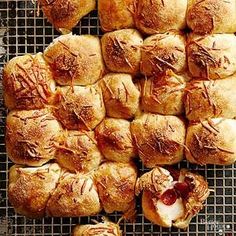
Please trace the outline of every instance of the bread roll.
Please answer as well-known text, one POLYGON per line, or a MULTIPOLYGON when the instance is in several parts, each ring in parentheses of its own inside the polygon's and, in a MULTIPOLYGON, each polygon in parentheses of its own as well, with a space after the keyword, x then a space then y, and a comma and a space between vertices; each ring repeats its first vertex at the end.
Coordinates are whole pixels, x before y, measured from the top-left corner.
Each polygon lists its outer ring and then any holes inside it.
POLYGON ((41 52, 35 55, 27 54, 23 56, 19 56, 12 59, 6 64, 3 70, 3 75, 4 97, 6 107, 11 110, 14 109, 22 109, 26 110, 44 108, 46 105, 51 103, 55 89, 55 83, 52 77, 52 74, 49 67, 43 58, 41 52))
POLYGON ((205 36, 201 36, 191 35, 188 41, 187 51, 188 55, 188 62, 189 70, 193 77, 199 77, 207 79, 219 79, 227 77, 235 73, 236 71, 236 56, 235 58, 236 50, 236 36, 233 34, 215 34, 213 35, 205 36))
POLYGON ((124 29, 122 30, 118 30, 113 32, 107 33, 101 38, 103 56, 105 63, 107 67, 110 71, 124 73, 137 74, 139 71, 140 62, 141 58, 141 47, 143 43, 142 37, 137 30, 133 29, 124 29))
POLYGON ((169 0, 135 0, 136 4, 134 17, 135 19, 136 27, 141 31, 146 34, 164 33, 164 32, 172 30, 181 30, 185 28, 186 22, 185 20, 188 1, 186 0, 175 0, 177 1, 169 0))
POLYGON ((122 119, 107 118, 103 120, 103 122, 95 129, 96 138, 98 142, 98 146, 105 158, 112 161, 123 162, 123 163, 131 161, 136 155, 135 146, 134 148, 133 141, 131 136, 130 127, 130 122, 122 119))
POLYGON ((42 8, 44 14, 47 18, 50 23, 54 25, 55 28, 63 33, 67 33, 71 31, 73 27, 75 27, 82 17, 83 17, 93 10, 95 9, 96 4, 96 0, 85 0, 87 1, 79 0, 40 0, 38 1, 42 8))
POLYGON ((236 77, 232 76, 222 80, 214 80, 206 81, 194 80, 189 83, 186 88, 185 105, 186 115, 189 120, 193 120, 197 121, 198 120, 216 117, 231 118, 236 118, 236 77))
POLYGON ((135 209, 135 185, 137 177, 137 170, 134 164, 130 163, 104 162, 99 168, 95 175, 96 184, 98 188, 99 197, 102 205, 106 213, 111 213, 115 211, 127 212, 135 209))
POLYGON ((84 35, 78 36, 69 34, 67 35, 61 36, 56 39, 48 46, 44 52, 44 57, 49 64, 52 70, 54 78, 58 84, 63 85, 89 85, 94 83, 101 78, 104 70, 104 66, 102 56, 100 43, 99 38, 91 35, 84 35))
POLYGON ((174 73, 170 70, 163 75, 158 77, 152 77, 148 79, 145 78, 140 81, 141 89, 141 99, 142 109, 146 112, 158 113, 165 115, 179 115, 183 113, 184 109, 184 104, 183 97, 184 99, 185 88, 186 84, 184 76, 179 76, 174 73))
POLYGON ((98 0, 98 11, 101 27, 104 32, 107 32, 125 28, 133 28, 134 26, 133 14, 134 6, 134 0, 98 0))
POLYGON ((216 119, 211 119, 195 124, 190 125, 187 130, 186 143, 187 148, 185 153, 187 160, 193 163, 204 165, 208 164, 223 165, 230 165, 234 163, 236 159, 236 120, 230 119, 214 118, 216 119))
POLYGON ((171 165, 180 162, 183 158, 184 145, 185 137, 185 125, 183 121, 179 118, 175 116, 165 116, 152 114, 146 113, 148 114, 143 114, 135 119, 131 124, 131 132, 136 144, 140 158, 145 166, 149 168, 152 168, 158 165, 171 165))
POLYGON ((73 236, 113 236, 122 236, 122 233, 118 224, 113 223, 106 220, 102 223, 98 223, 94 225, 89 224, 85 225, 78 225, 74 228, 73 232, 73 236))
POLYGON ((96 186, 95 186, 92 178, 88 175, 73 174, 66 172, 60 179, 56 189, 52 194, 47 204, 46 213, 48 216, 55 217, 70 217, 89 216, 97 214, 101 211, 101 206, 100 204, 96 186))
POLYGON ((10 168, 9 173, 9 181, 8 194, 9 200, 13 207, 16 212, 25 216, 29 218, 39 218, 44 217, 46 205, 49 198, 52 193, 55 189, 61 173, 60 167, 56 164, 47 164, 43 166, 35 168, 26 168, 22 166, 15 165, 10 168))
POLYGON ((78 86, 72 87, 66 86, 68 87, 61 87, 58 91, 58 100, 54 110, 54 114, 63 125, 67 129, 72 130, 70 129, 77 130, 92 130, 102 121, 105 116, 105 109, 100 88, 96 86, 80 87, 78 86))
POLYGON ((199 34, 225 33, 232 33, 236 32, 236 4, 235 0, 220 1, 218 0, 190 0, 189 2, 187 14, 187 22, 188 26, 192 29, 194 33, 199 34))
POLYGON ((165 34, 157 34, 149 37, 144 40, 144 44, 142 49, 142 53, 141 64, 140 69, 141 73, 147 76, 154 76, 159 75, 166 71, 170 69, 176 73, 182 72, 186 69, 187 65, 185 48, 185 37, 179 34, 173 33, 167 33, 165 34))
POLYGON ((94 137, 94 133, 92 132, 69 131, 65 131, 63 135, 57 148, 56 157, 57 162, 63 167, 73 172, 86 173, 94 169, 98 168, 98 167, 102 160, 102 156, 99 150, 98 151, 97 143, 94 137))
POLYGON ((183 229, 187 228, 192 218, 203 208, 203 204, 209 195, 208 183, 204 179, 203 177, 197 174, 194 174, 185 169, 181 169, 180 171, 175 170, 169 171, 161 167, 157 167, 141 176, 138 180, 136 186, 136 192, 137 196, 143 190, 142 199, 142 208, 145 217, 153 223, 163 227, 169 227, 174 226, 183 229))
POLYGON ((47 162, 55 157, 55 145, 58 141, 58 139, 61 134, 61 127, 59 123, 52 115, 48 109, 43 109, 41 110, 19 111, 13 111, 8 114, 6 121, 6 147, 8 156, 14 163, 19 164, 33 166, 40 166, 47 162))
POLYGON ((140 93, 132 81, 132 77, 128 74, 118 74, 112 73, 106 75, 103 79, 100 84, 102 89, 104 102, 106 108, 107 116, 111 117, 118 118, 128 119, 133 117, 137 111, 139 107, 139 99, 140 93))

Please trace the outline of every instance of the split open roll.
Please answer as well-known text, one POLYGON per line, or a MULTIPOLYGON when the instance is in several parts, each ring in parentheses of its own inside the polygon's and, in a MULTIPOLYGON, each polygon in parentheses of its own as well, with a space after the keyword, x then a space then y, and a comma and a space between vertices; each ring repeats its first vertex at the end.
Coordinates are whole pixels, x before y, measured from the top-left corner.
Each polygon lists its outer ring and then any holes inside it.
POLYGON ((142 208, 145 217, 153 223, 163 227, 170 227, 172 226, 183 229, 187 228, 193 217, 196 216, 203 207, 204 202, 208 197, 210 192, 208 188, 208 184, 201 175, 190 172, 186 169, 177 170, 171 169, 166 169, 159 167, 157 167, 142 175, 138 180, 136 186, 136 194, 139 195, 142 191, 142 208))

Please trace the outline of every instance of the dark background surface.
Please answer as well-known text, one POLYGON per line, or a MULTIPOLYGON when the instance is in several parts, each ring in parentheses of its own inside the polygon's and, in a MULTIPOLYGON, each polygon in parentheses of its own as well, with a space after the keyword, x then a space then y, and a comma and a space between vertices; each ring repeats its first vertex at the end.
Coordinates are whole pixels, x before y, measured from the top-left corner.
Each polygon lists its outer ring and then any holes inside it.
MULTIPOLYGON (((138 214, 136 223, 122 223, 121 227, 125 235, 177 235, 188 235, 193 236, 197 235, 201 236, 206 235, 236 235, 236 166, 221 167, 213 166, 202 167, 188 164, 185 160, 177 166, 180 167, 186 167, 197 171, 208 179, 210 188, 214 190, 211 194, 207 201, 206 207, 192 221, 189 228, 185 231, 181 231, 176 229, 165 229, 153 225, 143 218, 139 200, 138 198, 138 214)), ((37 17, 37 8, 30 0, 20 1, 0 0, 0 78, 4 63, 13 57, 29 53, 34 53, 43 51, 52 40, 59 35, 41 14, 37 17), (5 55, 3 55, 2 40, 4 44, 5 55)), ((38 235, 42 236, 47 235, 49 236, 70 235, 74 225, 81 223, 91 223, 91 219, 99 220, 102 214, 96 217, 70 218, 48 218, 37 220, 31 220, 19 215, 15 214, 13 209, 9 204, 7 198, 8 170, 12 163, 7 159, 4 141, 4 131, 6 112, 3 104, 2 95, 2 86, 0 86, 0 236, 7 235, 28 236, 38 235)), ((74 30, 73 33, 78 34, 85 34, 102 35, 100 29, 96 10, 83 19, 74 30)), ((115 213, 110 215, 110 219, 116 221, 120 218, 120 214, 115 213)), ((141 172, 146 171, 142 166, 138 160, 137 163, 141 172)))

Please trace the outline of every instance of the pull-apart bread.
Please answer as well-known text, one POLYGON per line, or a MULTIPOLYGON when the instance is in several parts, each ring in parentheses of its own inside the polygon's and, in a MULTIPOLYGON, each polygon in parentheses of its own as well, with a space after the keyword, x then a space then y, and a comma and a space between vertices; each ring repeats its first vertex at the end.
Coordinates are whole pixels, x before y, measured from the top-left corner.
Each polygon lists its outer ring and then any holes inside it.
POLYGON ((236 71, 236 36, 233 34, 214 34, 212 35, 204 36, 190 35, 188 39, 187 47, 188 63, 189 71, 193 77, 199 77, 205 79, 222 79, 234 74, 236 71))
POLYGON ((187 67, 187 62, 185 48, 186 45, 185 36, 177 33, 173 33, 169 33, 161 34, 156 34, 146 38, 143 45, 141 52, 141 59, 140 70, 143 75, 148 76, 158 76, 167 70, 171 70, 176 73, 184 72, 187 67))
POLYGON ((104 76, 100 83, 102 90, 104 102, 106 109, 107 116, 115 118, 119 118, 128 119, 133 118, 135 114, 139 108, 139 103, 140 93, 138 89, 135 85, 132 80, 132 76, 128 74, 111 73, 104 76))
POLYGON ((185 93, 186 82, 186 78, 183 76, 177 75, 170 70, 162 75, 148 78, 142 78, 138 84, 140 86, 141 94, 141 106, 144 111, 147 112, 157 113, 165 115, 181 115, 184 111, 184 101, 183 101, 185 93))
POLYGON ((140 31, 146 34, 150 34, 163 33, 167 31, 175 30, 178 31, 184 29, 186 25, 186 15, 188 0, 174 0, 176 1, 170 0, 134 0, 135 4, 134 13, 134 18, 136 26, 140 31))
POLYGON ((202 35, 204 34, 223 33, 232 33, 236 32, 236 4, 235 0, 229 0, 225 1, 217 0, 189 0, 188 3, 187 19, 187 23, 189 27, 194 33, 202 35))
POLYGON ((102 121, 105 116, 105 109, 102 96, 101 90, 98 86, 94 85, 92 86, 88 86, 84 87, 80 86, 65 86, 58 88, 57 93, 57 101, 53 110, 55 115, 62 124, 65 129, 72 130, 84 130, 88 131, 93 129, 102 121))
POLYGON ((93 169, 97 169, 103 159, 102 155, 98 149, 97 145, 97 141, 95 140, 95 136, 93 131, 88 132, 84 131, 65 130, 58 143, 56 152, 55 157, 60 166, 65 168, 72 172, 86 173, 92 171, 93 169))
POLYGON ((60 123, 56 119, 48 109, 42 109, 40 110, 30 110, 28 111, 24 110, 20 111, 16 110, 9 113, 6 120, 6 135, 5 139, 7 152, 9 157, 14 163, 19 164, 31 166, 40 166, 52 159, 55 159, 56 145, 61 134, 62 130, 60 123))
POLYGON ((135 186, 137 178, 137 171, 136 166, 132 163, 104 162, 99 168, 97 172, 95 172, 95 182, 97 186, 100 199, 102 205, 106 213, 113 213, 114 211, 118 211, 122 212, 126 214, 128 218, 132 218, 135 213, 135 202, 136 204, 135 195, 135 186))
POLYGON ((122 236, 122 232, 120 229, 119 225, 109 221, 105 219, 104 222, 95 224, 79 225, 78 225, 74 228, 72 236, 122 236))
POLYGON ((138 180, 136 186, 136 194, 139 195, 142 191, 142 208, 145 217, 155 224, 164 227, 169 227, 174 226, 183 229, 187 228, 192 219, 203 207, 204 202, 209 195, 208 183, 204 179, 203 177, 198 174, 192 173, 185 169, 181 169, 180 171, 172 169, 168 170, 160 167, 157 167, 152 170, 142 175, 138 180))
POLYGON ((133 29, 124 29, 104 34, 101 40, 102 46, 102 51, 104 60, 107 67, 110 71, 123 73, 138 74, 139 70, 141 58, 141 48, 143 44, 143 40, 140 34, 137 30, 133 29))
POLYGON ((98 0, 98 11, 101 27, 104 32, 108 32, 120 29, 130 28, 134 28, 134 21, 133 17, 134 5, 134 0, 98 0))
POLYGON ((52 103, 56 85, 49 67, 43 58, 42 53, 37 53, 39 54, 33 55, 27 54, 23 56, 16 57, 9 61, 4 68, 3 73, 4 98, 6 107, 11 110, 14 109, 23 109, 27 110, 32 109, 38 109, 43 108, 47 105, 52 103))
POLYGON ((131 132, 140 158, 145 166, 149 168, 152 168, 158 165, 171 165, 180 162, 183 158, 184 147, 185 137, 186 130, 184 122, 179 118, 175 116, 166 116, 148 113, 135 118, 131 125, 131 132))
POLYGON ((185 96, 184 100, 185 106, 186 117, 191 121, 197 121, 215 117, 234 118, 236 117, 236 76, 234 75, 225 79, 219 80, 193 80, 187 84, 185 96))
POLYGON ((73 27, 75 27, 77 24, 81 19, 83 17, 93 10, 95 9, 96 4, 96 0, 89 0, 83 1, 85 0, 38 0, 39 5, 42 7, 42 10, 47 19, 56 29, 62 33, 67 33, 71 31, 73 27))
POLYGON ((79 36, 70 34, 64 35, 57 38, 48 46, 44 52, 44 57, 50 66, 53 74, 53 77, 58 84, 63 85, 88 85, 93 84, 101 78, 103 74, 104 68, 103 60, 102 58, 101 47, 99 38, 91 35, 83 35, 79 36))
POLYGON ((209 164, 224 165, 229 165, 233 164, 236 160, 236 120, 234 119, 214 118, 216 119, 209 119, 198 123, 190 124, 187 130, 186 141, 186 150, 185 152, 187 160, 193 163, 203 165, 209 164))
POLYGON ((123 119, 107 118, 102 121, 103 122, 96 127, 95 131, 97 142, 98 142, 98 146, 100 150, 106 159, 112 161, 123 162, 123 163, 131 161, 136 155, 136 151, 131 134, 130 127, 130 122, 123 119))

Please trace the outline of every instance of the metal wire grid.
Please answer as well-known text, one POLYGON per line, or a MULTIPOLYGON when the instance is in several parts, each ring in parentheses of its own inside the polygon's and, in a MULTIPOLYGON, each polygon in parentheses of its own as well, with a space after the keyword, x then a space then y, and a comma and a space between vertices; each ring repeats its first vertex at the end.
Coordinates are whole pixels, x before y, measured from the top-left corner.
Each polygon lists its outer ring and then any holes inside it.
MULTIPOLYGON (((211 194, 207 201, 206 207, 199 214, 191 223, 189 228, 185 231, 181 231, 176 229, 166 229, 153 225, 143 217, 140 205, 140 199, 138 199, 138 213, 136 223, 122 223, 121 227, 125 235, 151 235, 155 236, 162 235, 172 235, 176 236, 183 235, 195 236, 216 235, 236 235, 236 165, 225 167, 209 166, 205 167, 195 166, 184 161, 176 167, 186 167, 197 171, 207 178, 210 186, 215 192, 211 194)), ((0 54, 0 73, 5 62, 16 56, 22 55, 26 53, 35 53, 43 51, 48 44, 59 35, 40 13, 38 17, 36 7, 31 0, 20 1, 0 0, 0 38, 4 40, 6 53, 5 57, 0 54), (3 34, 3 28, 7 31, 3 34)), ((79 224, 91 223, 91 219, 100 219, 101 215, 94 217, 72 218, 48 218, 36 220, 32 220, 16 214, 13 209, 9 204, 7 196, 8 176, 8 169, 12 164, 7 158, 4 141, 4 131, 6 112, 3 103, 2 96, 0 96, 0 236, 7 235, 23 236, 27 235, 31 236, 35 235, 48 236, 70 235, 74 225, 79 224)), ((73 33, 80 34, 86 34, 101 35, 97 13, 95 10, 88 16, 84 17, 75 29, 73 33)), ((111 220, 117 221, 121 215, 117 213, 109 215, 111 220)), ((145 170, 142 165, 138 162, 141 172, 145 170)), ((2 86, 0 86, 0 93, 2 94, 2 86)))

